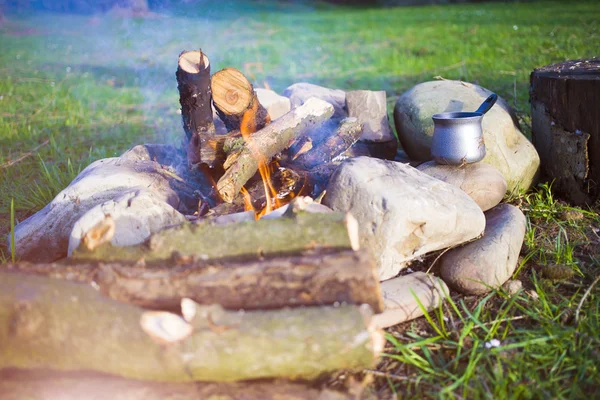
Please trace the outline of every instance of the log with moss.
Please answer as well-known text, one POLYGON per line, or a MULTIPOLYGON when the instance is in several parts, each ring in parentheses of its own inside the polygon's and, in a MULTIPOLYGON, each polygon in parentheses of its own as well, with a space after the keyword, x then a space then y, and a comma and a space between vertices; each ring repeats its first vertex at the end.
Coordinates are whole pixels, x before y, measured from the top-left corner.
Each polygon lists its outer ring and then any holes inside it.
POLYGON ((290 217, 246 222, 224 225, 215 225, 209 222, 203 222, 196 224, 187 224, 155 233, 145 242, 136 246, 118 247, 111 245, 109 237, 103 244, 98 244, 92 249, 85 247, 85 242, 74 252, 71 258, 81 261, 120 262, 141 262, 147 265, 163 264, 167 261, 183 264, 198 260, 215 260, 220 259, 241 260, 254 260, 260 257, 269 257, 291 255, 298 255, 304 251, 317 249, 328 250, 359 249, 359 244, 357 221, 350 215, 345 215, 341 213, 313 214, 304 211, 290 217))
POLYGON ((214 382, 175 383, 169 382, 152 382, 128 379, 105 374, 86 372, 63 372, 32 370, 0 370, 0 398, 7 400, 161 400, 169 399, 234 400, 305 400, 309 399, 324 400, 356 400, 356 395, 332 390, 317 388, 305 383, 292 382, 284 380, 263 380, 247 382, 234 382, 230 383, 214 382))
POLYGON ((376 312, 381 312, 383 308, 378 276, 373 258, 365 251, 347 250, 333 253, 313 252, 302 256, 280 257, 242 262, 207 262, 199 260, 189 265, 175 265, 169 262, 152 268, 116 263, 95 263, 68 265, 19 263, 3 265, 2 270, 34 274, 94 284, 99 291, 113 299, 147 308, 167 310, 177 310, 182 298, 190 298, 201 304, 218 304, 227 309, 271 309, 289 307, 342 304, 368 304, 376 312))
POLYGON ((247 312, 227 311, 218 306, 199 306, 189 299, 182 303, 182 311, 187 320, 167 312, 146 311, 136 306, 107 299, 90 286, 37 276, 0 272, 0 368, 47 369, 62 371, 95 371, 134 379, 179 382, 205 381, 226 382, 265 378, 313 379, 324 373, 340 369, 356 369, 373 367, 384 345, 383 335, 371 322, 371 309, 367 306, 316 307, 247 312))
POLYGON ((267 164, 271 161, 272 157, 288 148, 298 136, 310 129, 314 129, 331 117, 334 110, 332 105, 322 100, 315 98, 311 98, 301 106, 291 111, 252 135, 245 145, 244 149, 217 183, 217 190, 224 201, 231 203, 242 187, 257 172, 260 163, 267 164))

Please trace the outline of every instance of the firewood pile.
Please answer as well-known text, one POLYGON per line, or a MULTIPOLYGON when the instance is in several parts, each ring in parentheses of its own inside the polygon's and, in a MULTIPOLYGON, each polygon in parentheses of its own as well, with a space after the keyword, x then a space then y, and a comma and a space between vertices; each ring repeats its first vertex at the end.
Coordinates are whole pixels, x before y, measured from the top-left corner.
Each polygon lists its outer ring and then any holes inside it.
MULTIPOLYGON (((210 61, 202 51, 182 52, 179 58, 177 76, 184 130, 187 138, 187 160, 190 167, 202 170, 214 179, 216 191, 206 196, 206 206, 200 208, 200 217, 214 208, 210 215, 229 214, 236 211, 254 209, 260 217, 299 195, 317 196, 322 192, 335 168, 345 159, 362 155, 372 155, 369 147, 359 140, 369 125, 355 117, 333 118, 335 110, 330 103, 314 97, 274 121, 260 102, 251 83, 240 71, 234 68, 226 68, 210 76, 210 61), (218 118, 214 119, 212 105, 218 118), (217 124, 225 129, 216 129, 217 124)), ((385 94, 381 92, 356 91, 349 93, 345 100, 349 115, 365 116, 374 119, 385 117, 385 128, 390 129, 387 122, 385 94), (377 103, 379 115, 369 117, 366 103, 371 100, 369 96, 382 96, 384 100, 377 103)), ((395 157, 397 144, 395 140, 389 151, 374 155, 391 159, 395 157)))
MULTIPOLYGON (((360 398, 360 393, 326 391, 313 383, 322 375, 345 369, 358 370, 375 366, 385 341, 371 315, 384 311, 376 264, 370 252, 359 249, 358 226, 352 215, 333 212, 315 201, 323 191, 331 174, 344 158, 374 153, 368 142, 359 140, 368 125, 361 115, 338 119, 334 105, 315 97, 274 119, 260 102, 251 83, 238 69, 226 68, 211 75, 209 58, 199 50, 180 54, 176 75, 179 91, 185 140, 186 180, 211 183, 198 189, 199 206, 187 223, 157 232, 140 244, 118 247, 110 243, 116 226, 109 214, 83 235, 69 259, 57 262, 8 264, 0 272, 0 366, 0 393, 16 393, 16 398, 50 398, 60 392, 62 398, 81 398, 81 386, 89 388, 86 398, 118 398, 110 386, 132 398, 160 398, 168 387, 171 394, 201 398, 238 399, 303 398, 335 399, 360 398)), ((367 92, 346 97, 348 113, 359 113, 372 98, 367 92)), ((394 158, 394 149, 384 157, 394 158)))

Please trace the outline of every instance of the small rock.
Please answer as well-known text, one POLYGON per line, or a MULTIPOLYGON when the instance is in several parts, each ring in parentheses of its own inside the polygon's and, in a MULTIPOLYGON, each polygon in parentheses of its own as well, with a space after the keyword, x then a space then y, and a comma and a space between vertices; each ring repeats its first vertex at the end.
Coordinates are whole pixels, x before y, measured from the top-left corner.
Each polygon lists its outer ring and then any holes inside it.
POLYGON ((392 278, 411 261, 426 253, 459 244, 477 237, 483 232, 485 225, 485 218, 480 208, 466 193, 455 187, 433 178, 405 164, 366 157, 358 157, 343 162, 330 179, 323 203, 336 211, 350 212, 359 222, 361 244, 372 251, 377 258, 380 280, 392 278))
POLYGON ((483 237, 462 247, 448 251, 440 258, 440 271, 442 277, 448 285, 464 294, 481 295, 498 288, 511 277, 516 268, 526 229, 526 219, 524 215, 517 207, 506 204, 501 204, 486 212, 486 227, 483 237))
POLYGON ((510 296, 513 296, 520 292, 523 286, 522 282, 519 280, 508 280, 502 287, 506 293, 510 296))
POLYGON ((289 98, 279 95, 275 91, 267 89, 261 88, 256 88, 255 92, 260 103, 266 109, 269 114, 271 120, 275 120, 290 111, 291 107, 291 103, 289 98))
POLYGON ((290 203, 283 206, 263 216, 262 219, 272 219, 279 218, 283 216, 291 216, 299 211, 302 211, 310 213, 327 213, 334 212, 330 208, 322 204, 314 202, 312 198, 305 196, 300 196, 294 199, 290 203))
POLYGON ((439 306, 441 302, 449 293, 448 287, 442 280, 431 275, 421 272, 416 272, 411 274, 398 277, 381 283, 381 287, 385 308, 382 313, 373 316, 373 322, 379 328, 386 328, 424 315, 423 311, 418 302, 419 300, 424 308, 429 311, 439 306))
POLYGON ((113 200, 108 201, 94 207, 85 213, 74 225, 69 238, 68 252, 69 256, 78 248, 84 236, 108 216, 114 221, 114 233, 109 241, 115 246, 131 246, 144 242, 151 234, 162 230, 168 227, 186 222, 186 218, 167 203, 157 198, 149 192, 144 190, 127 192, 113 200))
POLYGON ((350 117, 356 117, 361 125, 363 131, 359 141, 363 143, 368 147, 371 156, 390 160, 395 157, 398 146, 397 138, 392 131, 388 117, 387 110, 386 91, 355 90, 346 92, 346 107, 350 117))
POLYGON ((532 289, 532 290, 527 291, 527 295, 533 300, 535 301, 539 300, 539 295, 536 291, 532 289))
POLYGON ((325 101, 333 105, 335 110, 333 118, 344 118, 348 116, 347 111, 345 108, 346 98, 346 94, 344 91, 337 89, 331 89, 308 83, 295 83, 284 90, 282 95, 289 98, 291 102, 291 107, 295 108, 305 103, 310 97, 315 97, 325 101))
MULTIPOLYGON (((397 134, 403 148, 411 159, 417 161, 431 161, 430 148, 434 127, 432 117, 435 113, 461 111, 474 111, 492 92, 477 85, 458 81, 444 80, 423 83, 413 87, 399 98, 394 109, 394 117, 397 134)), ((499 97, 497 102, 485 115, 482 121, 483 134, 487 153, 482 162, 492 165, 500 171, 506 180, 509 193, 519 189, 529 189, 537 176, 540 164, 540 158, 532 143, 521 133, 515 113, 504 99, 499 97)))
POLYGON ((497 169, 490 165, 482 163, 478 163, 468 164, 461 167, 448 165, 438 165, 433 161, 429 161, 418 166, 417 169, 435 178, 458 187, 466 193, 480 206, 483 211, 487 211, 500 203, 507 191, 507 185, 505 179, 497 169))

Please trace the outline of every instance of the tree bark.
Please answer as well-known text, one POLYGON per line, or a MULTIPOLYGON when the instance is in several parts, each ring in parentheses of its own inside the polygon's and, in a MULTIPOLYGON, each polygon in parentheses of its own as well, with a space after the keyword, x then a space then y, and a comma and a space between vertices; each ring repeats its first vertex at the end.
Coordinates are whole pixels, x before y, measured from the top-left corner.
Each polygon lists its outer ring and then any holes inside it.
POLYGON ((261 257, 271 257, 281 255, 297 255, 306 250, 321 249, 331 249, 338 250, 359 248, 357 221, 352 216, 340 213, 318 214, 301 212, 294 217, 253 221, 220 226, 205 222, 194 224, 187 224, 155 233, 143 244, 124 247, 115 247, 108 243, 101 244, 91 250, 81 245, 73 254, 72 259, 83 261, 112 262, 142 262, 148 265, 163 264, 167 261, 183 264, 199 260, 255 260, 261 257))
POLYGON ((600 119, 597 114, 600 107, 600 58, 584 60, 574 60, 547 66, 534 70, 531 74, 530 100, 532 108, 532 138, 541 160, 542 166, 549 179, 554 181, 553 187, 559 195, 577 205, 591 204, 600 197, 600 119))
POLYGON ((293 160, 293 164, 299 165, 303 168, 308 170, 318 166, 335 160, 335 158, 341 155, 354 145, 360 138, 362 131, 362 127, 356 118, 348 118, 341 121, 337 129, 323 142, 303 153, 299 155, 293 160))
POLYGON ((343 304, 368 304, 376 313, 383 310, 381 293, 375 264, 370 254, 365 251, 346 250, 339 252, 311 252, 303 256, 281 257, 243 262, 206 262, 198 261, 188 265, 175 265, 169 262, 152 268, 116 263, 77 264, 73 265, 20 263, 3 265, 2 270, 41 275, 79 282, 92 283, 102 293, 115 300, 133 304, 146 308, 177 311, 183 298, 189 298, 200 304, 220 304, 223 308, 234 310, 273 309, 289 307, 343 304))
POLYGON ((188 164, 193 165, 204 161, 202 155, 210 167, 214 166, 214 162, 210 156, 212 149, 204 147, 204 142, 215 134, 211 102, 210 69, 210 62, 207 56, 201 51, 185 51, 180 54, 178 61, 178 68, 176 72, 182 115, 183 125, 188 141, 188 164))
POLYGON ((240 71, 234 68, 226 68, 212 75, 211 83, 213 90, 213 100, 217 113, 229 131, 238 130, 245 134, 251 134, 261 129, 270 122, 270 118, 266 109, 260 104, 252 85, 240 71))
POLYGON ((333 115, 333 107, 328 103, 313 97, 304 104, 281 117, 261 130, 253 134, 246 144, 240 155, 226 171, 217 183, 217 190, 225 202, 231 203, 242 187, 257 171, 260 162, 268 164, 272 157, 289 147, 296 137, 300 135, 308 129, 313 128, 321 124, 333 115))
POLYGON ((308 384, 298 383, 282 380, 265 380, 246 382, 225 383, 209 382, 177 383, 139 381, 105 374, 86 372, 61 372, 33 370, 0 370, 0 397, 5 400, 57 400, 154 400, 177 399, 226 400, 356 400, 356 396, 346 393, 313 387, 308 384))
POLYGON ((197 306, 188 299, 185 314, 190 324, 177 315, 165 312, 145 311, 138 307, 108 299, 89 286, 30 275, 0 273, 0 368, 45 369, 64 371, 92 371, 112 374, 134 379, 179 382, 205 381, 228 382, 253 379, 281 377, 296 379, 313 379, 323 373, 341 369, 372 368, 384 346, 383 334, 371 324, 371 312, 368 306, 314 307, 272 311, 228 312, 217 306, 197 306))

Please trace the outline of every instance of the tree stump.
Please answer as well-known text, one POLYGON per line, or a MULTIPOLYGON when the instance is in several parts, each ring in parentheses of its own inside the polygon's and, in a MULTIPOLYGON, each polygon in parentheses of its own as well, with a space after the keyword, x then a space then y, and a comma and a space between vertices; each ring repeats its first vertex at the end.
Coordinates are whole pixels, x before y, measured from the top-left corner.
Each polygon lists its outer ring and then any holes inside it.
POLYGON ((591 204, 600 196, 600 113, 600 58, 582 60, 573 60, 540 68, 533 71, 530 77, 530 98, 532 109, 532 139, 541 159, 543 169, 549 179, 554 181, 553 187, 560 196, 577 205, 591 204))

